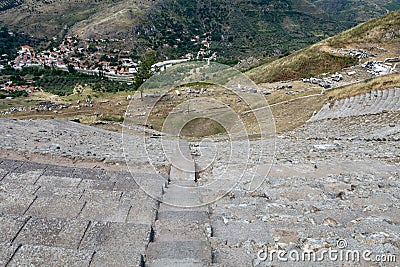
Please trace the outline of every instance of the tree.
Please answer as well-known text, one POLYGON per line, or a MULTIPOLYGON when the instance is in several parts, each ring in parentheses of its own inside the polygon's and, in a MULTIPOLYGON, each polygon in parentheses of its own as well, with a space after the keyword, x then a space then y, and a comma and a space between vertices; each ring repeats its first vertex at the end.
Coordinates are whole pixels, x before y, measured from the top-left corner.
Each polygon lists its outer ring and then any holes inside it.
POLYGON ((72 74, 75 74, 77 72, 74 66, 70 64, 68 64, 67 69, 68 67, 68 72, 72 74))
POLYGON ((135 88, 136 90, 148 79, 155 73, 158 72, 158 68, 153 66, 157 61, 156 51, 152 51, 147 53, 146 54, 137 68, 137 73, 135 74, 134 81, 135 88))

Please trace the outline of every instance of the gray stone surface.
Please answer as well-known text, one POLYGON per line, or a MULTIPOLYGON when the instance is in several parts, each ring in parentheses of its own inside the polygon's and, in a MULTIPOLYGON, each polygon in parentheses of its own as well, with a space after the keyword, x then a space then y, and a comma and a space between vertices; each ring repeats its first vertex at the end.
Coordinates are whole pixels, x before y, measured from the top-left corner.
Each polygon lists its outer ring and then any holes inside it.
POLYGON ((74 173, 74 168, 65 167, 65 166, 50 165, 48 166, 47 166, 45 171, 43 175, 52 177, 53 176, 68 177, 72 177, 73 171, 74 173))
POLYGON ((230 249, 220 248, 214 251, 214 256, 216 260, 215 263, 220 264, 227 267, 230 266, 251 266, 254 258, 256 258, 253 252, 249 253, 247 252, 249 251, 244 248, 234 248, 230 249))
POLYGON ((0 218, 0 232, 1 234, 0 239, 0 243, 9 243, 13 241, 28 219, 28 217, 13 216, 7 215, 1 215, 0 218))
POLYGON ((163 201, 158 210, 157 219, 154 224, 154 232, 153 239, 146 251, 146 257, 145 262, 146 266, 209 266, 212 262, 212 257, 211 246, 209 239, 212 233, 208 209, 206 206, 199 208, 184 208, 181 206, 199 206, 202 202, 201 194, 192 186, 196 186, 194 179, 194 162, 191 158, 189 147, 186 142, 180 142, 184 147, 179 150, 173 149, 172 155, 168 155, 174 159, 170 175, 170 182, 164 190, 163 201), (184 188, 185 185, 191 186, 191 188, 184 188), (180 154, 182 150, 184 155, 180 154))
POLYGON ((151 225, 155 222, 159 205, 158 201, 154 200, 142 191, 136 192, 124 192, 121 198, 121 202, 130 205, 130 209, 125 222, 143 224, 147 224, 151 225))
POLYGON ((26 213, 27 215, 38 216, 54 217, 59 218, 76 218, 84 207, 85 201, 79 199, 69 198, 61 198, 57 196, 53 196, 51 197, 38 197, 29 208, 26 213))
POLYGON ((94 254, 93 258, 90 263, 90 266, 95 267, 111 267, 109 266, 118 267, 123 267, 127 266, 136 267, 142 267, 143 265, 143 258, 141 254, 135 253, 113 252, 101 251, 99 251, 94 254))
POLYGON ((113 190, 115 183, 114 181, 110 181, 94 180, 83 179, 79 184, 79 188, 88 189, 94 189, 106 191, 113 190))
POLYGON ((77 249, 87 227, 89 223, 88 221, 70 220, 51 218, 45 218, 31 217, 13 242, 20 244, 40 245, 52 247, 61 247, 73 249, 77 249))
POLYGON ((193 222, 204 223, 209 221, 209 217, 208 212, 202 211, 194 211, 188 210, 190 211, 184 210, 171 210, 167 211, 160 211, 158 215, 158 219, 161 220, 167 220, 174 221, 172 220, 179 221, 189 221, 193 222))
POLYGON ((23 162, 19 161, 15 161, 6 159, 2 159, 2 162, 0 164, 0 169, 7 171, 13 171, 18 168, 22 166, 23 162))
POLYGON ((131 207, 132 206, 122 203, 115 202, 115 203, 110 202, 106 203, 100 203, 91 201, 88 202, 80 213, 78 217, 80 219, 97 221, 118 222, 125 222, 131 207))
MULTIPOLYGON (((136 184, 132 187, 123 187, 121 182, 118 191, 114 186, 118 181, 118 177, 131 180, 131 173, 77 168, 72 168, 5 160, 0 161, 8 171, 0 184, 0 232, 4 234, 0 239, 0 265, 15 266, 89 266, 143 266, 145 250, 153 235, 151 226, 155 221, 159 204, 144 193, 136 184)), ((155 178, 149 183, 155 186, 157 182, 162 194, 163 181, 158 176, 144 175, 142 177, 155 178)))
MULTIPOLYGON (((121 164, 125 162, 125 158, 134 163, 131 167, 135 172, 139 170, 145 170, 149 168, 148 157, 141 153, 128 153, 124 156, 122 137, 120 133, 108 131, 68 121, 56 121, 58 120, 38 121, 33 120, 25 121, 18 121, 6 119, 1 119, 0 136, 0 143, 2 148, 39 153, 61 157, 66 157, 75 160, 80 159, 100 161, 115 164, 121 164), (19 133, 17 139, 14 133, 19 133)), ((124 146, 130 148, 125 151, 144 151, 143 137, 134 136, 130 136, 130 139, 124 138, 124 146)), ((66 177, 74 177, 64 172, 63 167, 53 167, 47 171, 47 175, 53 176, 60 175, 66 177)), ((166 160, 162 153, 158 153, 155 149, 160 164, 166 163, 166 160)), ((86 178, 91 179, 98 179, 98 173, 87 173, 86 178)))
POLYGON ((78 251, 76 250, 53 247, 37 246, 24 245, 18 249, 7 266, 75 266, 88 266, 93 255, 93 251, 78 251))
POLYGON ((18 247, 17 245, 14 245, 10 243, 0 243, 0 265, 2 266, 6 266, 6 265, 10 260, 14 253, 18 247))
POLYGON ((325 104, 321 110, 310 119, 310 121, 314 121, 326 119, 342 118, 343 117, 356 116, 372 114, 376 114, 385 111, 398 111, 400 108, 400 100, 398 96, 396 96, 400 90, 400 88, 392 88, 381 91, 373 91, 370 93, 368 93, 361 97, 360 96, 342 99, 331 102, 325 104))
POLYGON ((49 176, 45 174, 44 174, 37 180, 36 184, 41 185, 39 186, 54 187, 70 187, 74 188, 79 186, 81 179, 75 178, 66 177, 58 176, 49 176))
POLYGON ((22 191, 26 196, 32 195, 38 190, 39 186, 37 185, 27 185, 23 183, 14 182, 8 183, 10 182, 1 181, 0 184, 0 194, 6 194, 4 195, 11 194, 21 194, 22 191))
POLYGON ((123 223, 101 222, 92 222, 89 227, 83 239, 79 248, 86 250, 94 250, 110 252, 111 251, 115 252, 134 253, 144 253, 146 247, 150 240, 151 226, 146 225, 123 223))
POLYGON ((18 194, 10 193, 5 193, 1 192, 0 195, 0 213, 7 214, 15 214, 24 215, 30 206, 34 201, 35 197, 31 195, 18 194))
POLYGON ((7 174, 2 181, 4 183, 15 183, 27 185, 33 185, 39 180, 41 175, 42 175, 43 171, 28 171, 26 172, 20 173, 14 172, 7 174))
POLYGON ((185 241, 192 241, 206 239, 207 235, 207 223, 200 224, 195 222, 177 221, 173 221, 163 220, 156 222, 154 228, 155 228, 154 239, 155 242, 162 242, 185 241))
POLYGON ((260 220, 255 220, 254 222, 244 221, 232 221, 224 223, 224 220, 213 223, 213 236, 219 240, 227 245, 232 247, 236 246, 240 247, 246 241, 250 240, 256 243, 268 242, 272 240, 271 235, 271 230, 268 226, 268 224, 260 220))
POLYGON ((151 243, 147 251, 147 259, 146 264, 150 264, 148 265, 151 266, 153 261, 163 259, 184 260, 188 262, 202 263, 205 264, 211 262, 211 251, 210 246, 207 242, 201 241, 175 241, 173 242, 161 242, 151 243))

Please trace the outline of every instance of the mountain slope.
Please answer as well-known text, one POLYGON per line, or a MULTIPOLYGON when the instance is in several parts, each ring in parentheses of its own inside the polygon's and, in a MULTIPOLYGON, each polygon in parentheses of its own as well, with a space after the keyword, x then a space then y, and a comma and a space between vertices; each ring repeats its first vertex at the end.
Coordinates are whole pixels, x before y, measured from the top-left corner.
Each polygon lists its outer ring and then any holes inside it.
POLYGON ((400 9, 400 1, 395 0, 389 1, 375 0, 363 1, 361 2, 357 0, 309 0, 318 7, 324 9, 329 16, 338 18, 341 21, 345 21, 349 23, 354 22, 358 24, 364 22, 368 20, 372 17, 377 17, 384 14, 395 10, 400 9))
POLYGON ((376 49, 376 47, 384 48, 390 51, 390 56, 398 56, 400 52, 400 10, 388 14, 384 16, 359 25, 351 29, 287 56, 260 66, 249 71, 247 73, 255 82, 259 83, 293 79, 315 75, 327 72, 335 72, 345 67, 353 65, 358 62, 358 59, 348 56, 342 56, 332 52, 332 49, 345 48, 365 49, 370 50, 371 48, 376 49))
MULTIPOLYGON (((115 20, 111 21, 114 25, 112 31, 120 27, 118 12, 118 7, 121 3, 134 7, 136 1, 118 0, 65 0, 19 0, 19 4, 5 10, 0 13, 0 20, 7 26, 14 27, 21 31, 40 37, 46 37, 50 39, 55 36, 61 36, 69 31, 69 29, 77 23, 83 21, 100 16, 109 16, 114 15, 115 20)), ((107 30, 105 27, 100 34, 107 30)))
POLYGON ((17 29, 30 35, 51 40, 54 36, 60 39, 67 34, 77 35, 83 40, 87 38, 117 38, 125 40, 119 44, 120 48, 135 49, 143 52, 149 48, 156 50, 162 55, 169 57, 183 56, 188 52, 195 52, 204 46, 200 43, 192 42, 191 38, 198 36, 211 42, 211 50, 226 58, 242 58, 252 55, 258 57, 270 56, 299 49, 349 28, 358 23, 400 7, 400 0, 357 0, 341 1, 325 0, 212 0, 208 1, 192 0, 16 0, 0 0, 0 20, 3 25, 15 30, 17 29))
POLYGON ((323 18, 323 11, 306 1, 302 0, 291 1, 287 0, 262 1, 226 0, 213 0, 205 2, 201 1, 176 0, 176 1, 166 1, 154 6, 149 15, 151 23, 145 25, 147 29, 152 29, 148 37, 156 49, 167 43, 171 46, 176 45, 177 49, 189 51, 193 48, 187 45, 191 37, 208 33, 212 41, 211 49, 226 57, 232 56, 251 55, 264 56, 274 54, 279 54, 287 50, 297 49, 305 45, 316 42, 326 36, 332 35, 336 30, 334 22, 323 18))

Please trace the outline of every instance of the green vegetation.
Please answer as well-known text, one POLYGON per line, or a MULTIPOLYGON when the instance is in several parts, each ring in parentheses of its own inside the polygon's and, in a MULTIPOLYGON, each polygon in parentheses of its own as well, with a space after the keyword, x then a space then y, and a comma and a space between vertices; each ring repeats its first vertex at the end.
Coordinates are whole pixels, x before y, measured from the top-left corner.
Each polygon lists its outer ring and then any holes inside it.
POLYGON ((35 38, 30 37, 27 35, 16 32, 10 32, 10 30, 6 27, 2 27, 0 30, 0 55, 1 55, 3 60, 9 60, 14 59, 16 55, 18 50, 23 45, 30 44, 28 45, 34 46, 38 45, 42 40, 35 38), (4 58, 2 55, 5 55, 4 58))
POLYGON ((0 11, 2 11, 13 8, 17 7, 24 2, 22 1, 24 0, 3 0, 1 1, 0 2, 0 11))
POLYGON ((239 60, 237 59, 228 59, 224 60, 223 59, 215 61, 218 62, 216 63, 227 65, 232 67, 238 64, 239 62, 239 60))
POLYGON ((386 10, 393 11, 400 9, 400 0, 368 0, 364 1, 354 0, 309 0, 318 7, 325 10, 329 18, 333 20, 337 19, 340 21, 351 24, 364 22, 374 17, 378 17, 385 14, 386 10))
POLYGON ((180 134, 183 136, 190 137, 205 137, 222 134, 226 134, 227 132, 226 130, 221 124, 214 120, 206 118, 196 118, 196 119, 189 121, 182 129, 180 134))
POLYGON ((124 121, 124 117, 122 116, 106 115, 102 117, 101 118, 102 121, 117 122, 122 122, 124 121))
POLYGON ((28 96, 27 92, 25 91, 12 91, 14 92, 2 93, 0 91, 0 99, 5 99, 7 97, 14 97, 12 98, 20 97, 24 97, 28 96))
MULTIPOLYGON (((400 10, 389 13, 382 17, 375 19, 369 21, 365 23, 359 25, 335 36, 327 40, 330 47, 341 47, 347 44, 355 43, 372 42, 379 43, 384 42, 386 43, 391 41, 384 37, 385 34, 395 32, 400 30, 400 10)), ((395 39, 394 42, 398 42, 398 39, 395 39)))
POLYGON ((283 51, 292 51, 321 40, 342 30, 346 29, 346 25, 340 25, 316 15, 318 13, 315 7, 302 0, 295 1, 285 0, 263 1, 249 1, 237 0, 233 1, 223 0, 200 1, 186 0, 178 0, 174 1, 165 1, 155 5, 150 12, 155 29, 149 34, 144 34, 150 25, 144 25, 143 34, 156 50, 160 50, 168 56, 182 56, 189 52, 197 51, 204 46, 198 42, 191 41, 192 37, 199 36, 200 41, 207 37, 212 41, 210 50, 217 52, 222 58, 238 58, 244 55, 262 57, 279 54, 283 51), (298 6, 309 5, 309 9, 305 12, 299 11, 298 6), (321 32, 321 36, 316 36, 313 32, 321 32), (169 49, 164 48, 164 44, 168 44, 169 49))
POLYGON ((90 87, 95 91, 100 92, 114 92, 132 90, 132 86, 128 86, 126 82, 122 82, 111 80, 101 74, 99 75, 91 75, 78 72, 69 68, 70 72, 47 67, 43 68, 33 67, 26 67, 21 70, 17 70, 10 68, 6 68, 0 73, 9 77, 14 83, 19 82, 25 84, 27 79, 30 78, 35 82, 34 84, 47 92, 61 96, 69 95, 73 93, 74 89, 77 85, 85 86, 86 85, 90 87))
POLYGON ((386 13, 386 10, 395 10, 400 8, 400 0, 271 0, 267 1, 257 0, 212 0, 208 1, 192 0, 139 1, 123 0, 92 0, 66 1, 60 0, 44 1, 0 0, 6 10, 0 14, 0 19, 4 24, 28 33, 51 40, 56 36, 55 44, 60 41, 62 36, 80 34, 82 39, 95 37, 107 39, 111 38, 126 39, 118 43, 112 43, 109 47, 133 51, 142 57, 150 47, 159 55, 170 59, 183 56, 190 52, 196 55, 201 48, 208 50, 201 42, 206 39, 211 42, 210 50, 217 53, 220 58, 232 60, 252 56, 262 58, 279 55, 287 51, 295 51, 334 35, 359 23, 386 13))
POLYGON ((152 67, 157 61, 157 57, 155 52, 153 51, 152 51, 147 53, 145 57, 142 59, 141 63, 138 68, 137 72, 134 77, 134 79, 135 89, 139 89, 140 86, 156 72, 159 70, 156 68, 152 68, 152 67))

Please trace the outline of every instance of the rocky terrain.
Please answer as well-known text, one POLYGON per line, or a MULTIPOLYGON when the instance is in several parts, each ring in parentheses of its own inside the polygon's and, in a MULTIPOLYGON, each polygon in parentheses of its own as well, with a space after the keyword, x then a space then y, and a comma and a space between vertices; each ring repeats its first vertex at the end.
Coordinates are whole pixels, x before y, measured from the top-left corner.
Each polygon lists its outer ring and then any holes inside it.
MULTIPOLYGON (((173 166, 167 171, 157 171, 150 167, 147 155, 142 149, 143 137, 131 135, 129 144, 122 144, 122 135, 70 122, 1 120, 0 142, 2 157, 11 157, 15 160, 0 159, 1 232, 6 233, 0 241, 0 263, 11 266, 32 263, 42 264, 51 262, 55 265, 99 266, 105 263, 114 265, 161 266, 319 266, 398 266, 400 245, 399 210, 400 115, 399 110, 398 87, 328 103, 304 125, 292 131, 283 133, 267 141, 275 144, 274 155, 258 155, 259 140, 251 140, 252 156, 244 161, 239 157, 230 162, 225 158, 231 151, 227 142, 182 142, 184 159, 194 157, 191 164, 207 162, 218 153, 217 160, 203 172, 194 173, 195 167, 185 174, 173 166), (359 261, 331 260, 327 258, 317 263, 294 261, 287 262, 264 260, 256 255, 261 251, 279 250, 293 253, 311 250, 319 255, 327 249, 343 251, 354 250, 371 252, 371 259, 384 254, 387 262, 369 262, 363 257, 359 261), (247 162, 250 171, 260 175, 268 173, 258 190, 248 191, 247 176, 237 181, 235 175, 223 175, 227 165, 238 175, 247 162), (88 158, 96 164, 89 169, 78 168, 73 165, 88 158), (182 208, 176 207, 207 203, 228 191, 226 195, 217 201, 197 208, 182 208), (236 184, 233 189, 223 187, 206 188, 207 184, 229 185, 236 184), (65 167, 51 165, 52 157, 62 163, 65 167), (137 185, 157 199, 152 201, 137 185), (36 156, 46 164, 34 164, 36 156), (131 147, 130 153, 123 153, 123 147, 131 147), (110 166, 121 170, 111 172, 110 166), (30 155, 29 162, 23 155, 30 155)), ((160 138, 146 138, 147 146, 154 161, 161 165, 168 164, 168 158, 160 151, 156 151, 160 146, 160 138)), ((239 150, 247 148, 246 142, 234 142, 230 144, 239 150)))

